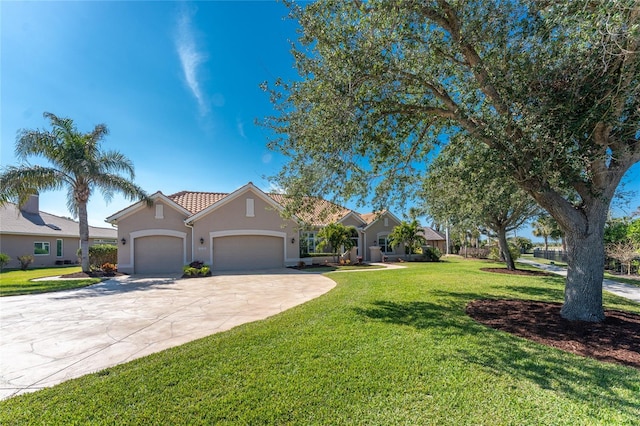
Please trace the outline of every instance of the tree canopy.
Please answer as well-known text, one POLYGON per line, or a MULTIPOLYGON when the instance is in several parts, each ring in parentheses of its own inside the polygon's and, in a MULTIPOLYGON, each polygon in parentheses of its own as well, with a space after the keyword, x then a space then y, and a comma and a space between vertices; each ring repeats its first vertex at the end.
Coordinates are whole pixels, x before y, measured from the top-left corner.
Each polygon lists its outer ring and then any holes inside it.
POLYGON ((446 146, 430 165, 425 177, 422 191, 424 207, 427 213, 436 220, 454 225, 467 223, 493 231, 497 236, 500 251, 508 270, 516 270, 515 262, 508 247, 507 233, 517 229, 538 213, 539 208, 533 199, 516 185, 511 176, 495 163, 487 147, 466 138, 466 143, 462 142, 446 146))
POLYGON ((424 236, 424 230, 420 225, 416 219, 415 219, 410 222, 403 221, 398 225, 393 228, 392 232, 388 235, 388 239, 391 245, 395 247, 401 244, 405 244, 409 261, 413 252, 421 245, 426 243, 426 240, 424 236))
POLYGON ((341 248, 347 251, 351 249, 355 244, 351 237, 354 235, 355 228, 346 226, 341 223, 332 223, 320 229, 317 235, 320 241, 318 245, 318 249, 323 250, 329 250, 336 258, 341 248))
POLYGON ((610 2, 537 2, 486 0, 474 2, 435 0, 424 2, 394 2, 375 0, 366 2, 317 2, 301 5, 291 4, 291 14, 301 25, 300 37, 293 51, 301 81, 278 81, 268 87, 277 113, 264 121, 275 133, 269 146, 291 158, 274 180, 290 194, 323 195, 332 187, 334 197, 371 201, 378 210, 413 196, 433 147, 462 132, 487 145, 497 165, 556 219, 567 237, 569 264, 562 315, 569 320, 603 321, 601 281, 604 269, 603 229, 611 199, 624 173, 640 159, 640 99, 640 6, 633 0, 610 2))

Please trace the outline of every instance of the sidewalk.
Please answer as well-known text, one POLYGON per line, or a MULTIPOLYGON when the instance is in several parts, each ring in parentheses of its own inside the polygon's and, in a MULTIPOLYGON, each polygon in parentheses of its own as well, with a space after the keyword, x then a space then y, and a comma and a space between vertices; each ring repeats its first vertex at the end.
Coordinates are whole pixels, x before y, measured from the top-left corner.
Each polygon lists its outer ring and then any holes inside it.
MULTIPOLYGON (((603 281, 603 289, 617 295, 634 301, 640 304, 640 287, 638 287, 618 282, 605 278, 603 281)), ((539 263, 526 259, 518 259, 517 262, 530 265, 543 270, 560 275, 565 276, 567 275, 567 270, 556 265, 544 264, 539 263)))

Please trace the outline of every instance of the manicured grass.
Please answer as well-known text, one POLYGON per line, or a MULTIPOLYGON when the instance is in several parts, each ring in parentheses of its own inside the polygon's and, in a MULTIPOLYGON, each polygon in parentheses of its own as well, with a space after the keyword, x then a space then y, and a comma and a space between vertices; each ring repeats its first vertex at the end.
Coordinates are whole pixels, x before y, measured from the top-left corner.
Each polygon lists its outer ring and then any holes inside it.
MULTIPOLYGON (((343 424, 408 425, 450 424, 455 425, 605 425, 636 424, 640 415, 640 370, 591 360, 533 343, 477 324, 464 313, 467 302, 480 298, 521 298, 560 302, 563 292, 563 278, 514 276, 480 271, 480 267, 496 265, 485 262, 453 259, 441 263, 411 264, 405 269, 329 275, 339 285, 324 296, 265 320, 246 325, 46 389, 0 402, 0 424, 266 424, 339 425, 343 424)), ((640 313, 640 305, 606 293, 606 306, 640 313)))
POLYGON ((86 279, 68 280, 32 281, 33 279, 69 274, 82 271, 77 265, 72 267, 65 267, 43 268, 29 269, 25 271, 19 270, 3 271, 0 275, 0 296, 8 296, 39 293, 64 290, 82 287, 102 281, 97 278, 86 279))
POLYGON ((308 266, 300 270, 303 272, 319 272, 324 273, 329 272, 357 270, 363 270, 384 269, 384 267, 379 265, 364 264, 360 265, 341 265, 337 266, 333 265, 324 265, 308 266))
POLYGON ((640 279, 637 278, 637 274, 635 279, 619 275, 615 275, 610 273, 605 272, 604 276, 607 279, 631 285, 638 287, 640 287, 640 279))

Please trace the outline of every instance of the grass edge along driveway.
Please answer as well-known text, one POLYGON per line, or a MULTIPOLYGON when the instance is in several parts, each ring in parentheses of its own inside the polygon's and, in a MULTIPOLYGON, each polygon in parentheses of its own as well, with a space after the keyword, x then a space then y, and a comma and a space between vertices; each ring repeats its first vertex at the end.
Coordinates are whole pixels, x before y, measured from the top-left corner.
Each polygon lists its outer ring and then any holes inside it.
POLYGON ((78 288, 94 284, 100 282, 100 278, 77 279, 71 280, 52 280, 34 281, 35 279, 58 276, 82 271, 79 266, 65 267, 35 268, 24 270, 7 270, 0 273, 0 297, 8 296, 43 293, 78 288))
MULTIPOLYGON (((559 425, 634 424, 640 416, 640 370, 599 362, 533 343, 477 324, 464 314, 467 301, 479 298, 515 298, 562 301, 563 281, 561 277, 536 278, 480 272, 487 262, 456 260, 432 264, 411 264, 405 269, 329 275, 339 284, 334 290, 314 300, 270 318, 245 325, 44 390, 0 402, 0 424, 88 424, 174 424, 550 424, 559 425)), ((640 312, 640 305, 606 293, 606 308, 640 312)))

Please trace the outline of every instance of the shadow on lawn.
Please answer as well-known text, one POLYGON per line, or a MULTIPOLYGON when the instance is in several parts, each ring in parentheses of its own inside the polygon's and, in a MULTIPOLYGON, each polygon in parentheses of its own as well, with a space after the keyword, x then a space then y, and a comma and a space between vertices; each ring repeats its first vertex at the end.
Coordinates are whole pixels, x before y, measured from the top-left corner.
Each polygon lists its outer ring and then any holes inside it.
MULTIPOLYGON (((599 401, 603 404, 616 407, 628 416, 640 416, 639 398, 632 396, 640 394, 640 382, 637 374, 630 373, 629 369, 621 366, 593 361, 572 355, 495 330, 474 321, 465 314, 465 307, 470 300, 486 299, 488 295, 459 292, 433 291, 434 301, 416 301, 402 302, 386 300, 375 301, 370 308, 356 308, 358 314, 371 320, 397 325, 410 326, 420 330, 428 329, 436 339, 448 336, 468 336, 470 344, 457 347, 458 357, 466 363, 474 364, 497 375, 507 375, 518 380, 528 380, 545 389, 560 393, 576 401, 599 401)), ((522 286, 511 289, 521 294, 552 299, 562 294, 561 290, 522 286)))

